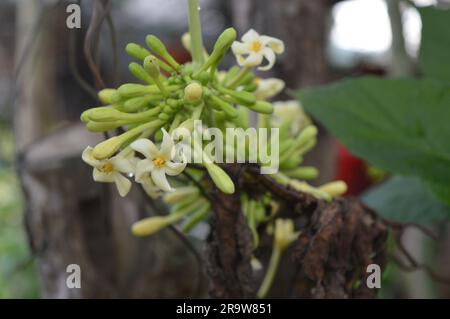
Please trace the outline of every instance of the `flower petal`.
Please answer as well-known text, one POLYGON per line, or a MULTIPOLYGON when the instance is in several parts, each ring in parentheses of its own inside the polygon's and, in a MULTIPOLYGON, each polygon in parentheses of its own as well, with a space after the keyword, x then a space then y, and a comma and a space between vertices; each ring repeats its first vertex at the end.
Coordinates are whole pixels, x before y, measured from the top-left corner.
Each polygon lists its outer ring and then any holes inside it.
POLYGON ((111 157, 110 161, 113 166, 114 166, 115 170, 124 173, 132 173, 134 172, 134 168, 132 162, 128 159, 121 156, 116 156, 112 158, 111 157))
POLYGON ((140 182, 144 190, 148 196, 154 199, 155 199, 162 194, 161 193, 160 189, 156 186, 151 178, 147 175, 145 175, 140 182))
POLYGON ((257 66, 261 64, 263 60, 263 56, 262 54, 252 53, 249 56, 244 59, 240 61, 238 58, 238 63, 243 66, 250 67, 257 66))
POLYGON ((153 171, 152 169, 151 176, 152 178, 154 183, 162 190, 168 192, 173 190, 167 180, 167 178, 163 169, 154 169, 153 171))
POLYGON ((260 39, 260 35, 253 29, 249 29, 242 37, 242 41, 246 43, 248 42, 252 42, 256 40, 260 39))
POLYGON ((93 150, 93 148, 89 146, 83 151, 82 156, 82 160, 86 163, 93 167, 100 168, 102 164, 101 163, 100 161, 94 158, 92 154, 93 150))
POLYGON ((271 49, 277 54, 280 54, 284 52, 285 48, 283 41, 280 40, 276 38, 267 36, 261 36, 261 41, 267 46, 271 49))
POLYGON ((152 141, 151 141, 147 139, 139 139, 131 143, 130 147, 134 150, 140 153, 149 159, 152 159, 158 156, 159 152, 157 148, 152 141))
POLYGON ((107 183, 111 183, 114 182, 114 173, 105 173, 95 168, 94 167, 93 173, 93 177, 94 181, 99 182, 107 183))
POLYGON ((114 177, 114 181, 118 190, 119 194, 123 197, 127 195, 131 188, 131 182, 125 177, 119 173, 114 173, 112 174, 114 177))
POLYGON ((160 149, 160 153, 167 159, 165 160, 170 160, 172 155, 172 152, 174 147, 174 143, 171 137, 167 131, 163 128, 162 127, 163 137, 163 138, 160 149))
POLYGON ((236 41, 234 41, 231 48, 233 53, 233 54, 237 55, 248 54, 249 52, 248 47, 246 44, 236 41))
POLYGON ((165 172, 170 176, 174 176, 178 175, 185 169, 186 165, 186 163, 176 163, 169 161, 168 160, 165 164, 165 172))
POLYGON ((141 160, 136 164, 135 173, 135 178, 137 182, 140 182, 143 178, 146 175, 144 174, 151 172, 154 168, 154 162, 148 159, 143 159, 145 160, 141 160))
POLYGON ((266 71, 272 68, 275 62, 276 56, 275 58, 275 53, 270 48, 266 48, 263 50, 263 54, 266 59, 267 59, 269 63, 267 65, 258 67, 258 70, 265 71, 266 71))

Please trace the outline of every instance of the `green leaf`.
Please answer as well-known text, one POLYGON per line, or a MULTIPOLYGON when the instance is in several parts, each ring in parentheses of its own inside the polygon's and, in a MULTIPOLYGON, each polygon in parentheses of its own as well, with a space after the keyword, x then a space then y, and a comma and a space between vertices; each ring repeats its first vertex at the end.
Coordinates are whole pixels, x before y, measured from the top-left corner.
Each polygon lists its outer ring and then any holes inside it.
POLYGON ((423 73, 428 77, 448 82, 450 81, 450 65, 448 62, 450 54, 450 10, 445 10, 434 7, 424 7, 419 9, 422 21, 422 39, 419 60, 423 73))
POLYGON ((430 80, 390 80, 375 78, 361 78, 353 80, 346 80, 333 85, 301 91, 299 97, 306 110, 312 114, 357 155, 379 167, 397 174, 415 176, 437 184, 446 185, 450 182, 450 89, 443 84, 430 80))
POLYGON ((418 178, 410 177, 402 177, 396 176, 367 192, 362 199, 366 204, 377 211, 382 216, 389 219, 401 222, 414 222, 422 224, 429 224, 443 221, 450 218, 450 209, 438 201, 431 192, 418 178))

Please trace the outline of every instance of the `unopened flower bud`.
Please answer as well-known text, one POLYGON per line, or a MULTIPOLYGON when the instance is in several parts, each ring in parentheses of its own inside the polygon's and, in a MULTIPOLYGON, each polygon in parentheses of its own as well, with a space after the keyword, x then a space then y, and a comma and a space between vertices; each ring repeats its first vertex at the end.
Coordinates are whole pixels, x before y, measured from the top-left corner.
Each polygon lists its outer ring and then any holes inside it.
POLYGON ((206 168, 211 178, 217 187, 223 192, 227 194, 233 194, 235 190, 235 187, 233 182, 226 172, 223 169, 216 165, 212 163, 206 163, 205 161, 204 165, 206 168))
POLYGON ((119 150, 123 142, 121 138, 118 136, 114 136, 96 145, 93 150, 92 154, 96 159, 100 160, 105 159, 109 157, 119 150))
POLYGON ((320 190, 327 193, 333 197, 337 197, 342 195, 346 192, 348 188, 346 183, 342 181, 334 181, 325 184, 319 187, 320 190))
POLYGON ((129 43, 126 47, 126 52, 131 56, 142 61, 149 55, 150 55, 150 52, 144 48, 137 44, 133 43, 129 43))
POLYGON ((194 103, 199 102, 202 98, 203 94, 203 90, 202 86, 199 83, 195 82, 186 86, 186 87, 184 91, 184 98, 186 102, 190 103, 194 103))
POLYGON ((256 112, 264 114, 272 114, 274 109, 272 103, 265 101, 257 101, 256 103, 246 106, 250 109, 256 112))
POLYGON ((112 98, 113 94, 117 92, 117 90, 115 89, 110 89, 106 88, 108 89, 104 89, 98 92, 98 96, 100 101, 102 104, 107 105, 112 104, 111 96, 112 98))
POLYGON ((290 244, 296 240, 300 234, 300 232, 294 232, 294 224, 292 220, 288 219, 276 219, 275 224, 275 231, 274 235, 275 239, 275 243, 282 252, 291 245, 290 244))
POLYGON ((144 67, 147 72, 150 76, 151 78, 155 79, 159 78, 160 74, 160 70, 159 66, 157 62, 157 58, 153 56, 149 56, 144 59, 144 67))
POLYGON ((143 236, 148 236, 153 234, 157 232, 171 224, 173 221, 166 216, 157 216, 153 217, 146 218, 133 224, 132 229, 132 233, 136 236, 142 237, 143 236))

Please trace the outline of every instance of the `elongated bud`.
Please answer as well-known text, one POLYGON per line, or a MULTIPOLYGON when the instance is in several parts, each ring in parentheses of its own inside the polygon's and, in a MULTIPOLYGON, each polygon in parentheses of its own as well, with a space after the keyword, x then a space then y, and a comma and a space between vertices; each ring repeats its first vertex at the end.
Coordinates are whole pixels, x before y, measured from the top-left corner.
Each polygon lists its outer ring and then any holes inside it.
POLYGON ((86 128, 91 132, 106 132, 117 128, 123 125, 123 123, 119 121, 105 122, 100 122, 90 121, 86 124, 86 128))
POLYGON ((146 218, 133 224, 132 229, 133 235, 141 237, 144 236, 148 236, 153 234, 159 231, 168 226, 172 223, 172 220, 166 216, 157 216, 153 217, 146 218))
POLYGON ((152 35, 148 35, 146 38, 146 42, 149 48, 152 50, 168 62, 174 69, 178 71, 180 67, 180 66, 176 61, 169 53, 165 46, 156 36, 152 35))
POLYGON ((319 173, 318 169, 314 167, 298 167, 298 168, 291 170, 285 171, 284 173, 288 176, 292 178, 295 178, 305 180, 309 180, 314 179, 318 177, 319 173))
POLYGON ((160 69, 156 58, 152 56, 149 56, 144 59, 144 67, 145 69, 152 79, 158 79, 160 75, 160 69))
POLYGON ((127 112, 134 112, 138 111, 148 105, 149 99, 147 96, 141 96, 143 97, 138 97, 129 99, 125 102, 123 106, 123 110, 127 112))
POLYGON ((123 142, 121 138, 118 136, 114 136, 96 145, 93 150, 92 154, 96 159, 100 160, 105 159, 109 157, 119 150, 123 142))
POLYGON ((282 251, 289 247, 290 244, 296 240, 300 234, 300 232, 294 232, 294 224, 292 220, 288 219, 276 219, 275 224, 275 231, 274 235, 275 239, 275 245, 282 251))
POLYGON ((222 33, 218 38, 214 46, 213 51, 202 67, 199 70, 196 74, 197 76, 201 72, 206 70, 213 65, 217 65, 235 40, 236 38, 236 30, 233 28, 228 28, 222 32, 222 33))
POLYGON ((155 86, 142 85, 140 84, 129 83, 121 85, 118 89, 118 92, 122 97, 127 98, 135 97, 140 96, 147 94, 154 94, 159 92, 159 89, 155 86))
POLYGON ((182 35, 181 40, 183 47, 189 52, 191 52, 191 39, 190 34, 191 33, 187 32, 182 35))
POLYGON ((206 163, 205 161, 204 165, 206 168, 211 178, 217 187, 223 192, 227 194, 233 194, 235 190, 235 187, 233 182, 226 172, 223 169, 216 165, 212 163, 206 163))
POLYGON ((209 214, 210 210, 210 205, 208 202, 204 202, 206 203, 203 203, 202 207, 198 209, 198 211, 194 214, 189 219, 183 226, 183 232, 187 233, 188 232, 193 228, 209 214))
POLYGON ((141 80, 148 83, 148 84, 152 84, 156 83, 154 81, 149 75, 146 71, 140 64, 133 62, 129 64, 129 70, 132 75, 141 80))
POLYGON ((87 116, 90 120, 99 122, 103 122, 114 121, 120 119, 121 112, 120 112, 113 108, 109 107, 101 107, 103 108, 98 108, 92 109, 88 112, 87 116))
POLYGON ((184 91, 184 100, 189 103, 194 103, 199 102, 202 98, 203 94, 203 90, 202 86, 198 83, 194 82, 186 86, 186 87, 184 91))
POLYGON ((183 200, 192 196, 196 196, 199 192, 197 188, 193 186, 188 186, 186 187, 178 188, 174 191, 169 193, 166 193, 163 197, 163 201, 168 204, 173 204, 178 203, 183 200))
POLYGON ((273 107, 272 103, 265 101, 257 101, 256 103, 246 106, 250 109, 256 112, 264 114, 272 114, 273 112, 273 107))
POLYGON ((101 103, 105 105, 113 104, 111 98, 113 94, 117 92, 117 90, 115 89, 111 89, 107 88, 107 89, 100 90, 98 93, 98 97, 101 103))
POLYGON ((244 105, 252 105, 256 103, 256 99, 254 95, 248 92, 242 91, 237 91, 221 87, 217 87, 219 91, 232 97, 236 102, 236 103, 244 105))
POLYGON ((320 190, 327 193, 333 197, 337 197, 342 195, 346 192, 348 188, 346 183, 342 181, 333 181, 335 182, 330 182, 323 185, 319 187, 320 190))
POLYGON ((212 94, 211 93, 208 97, 208 101, 215 105, 217 107, 225 112, 228 116, 232 118, 236 118, 238 115, 238 111, 230 104, 224 101, 218 97, 212 94))
POLYGON ((303 146, 309 142, 311 140, 316 138, 318 132, 317 128, 313 125, 309 125, 301 131, 299 136, 296 138, 295 143, 293 147, 297 149, 303 146))
POLYGON ((129 43, 126 47, 126 52, 131 56, 142 61, 149 55, 150 55, 150 52, 144 48, 137 44, 133 43, 129 43))

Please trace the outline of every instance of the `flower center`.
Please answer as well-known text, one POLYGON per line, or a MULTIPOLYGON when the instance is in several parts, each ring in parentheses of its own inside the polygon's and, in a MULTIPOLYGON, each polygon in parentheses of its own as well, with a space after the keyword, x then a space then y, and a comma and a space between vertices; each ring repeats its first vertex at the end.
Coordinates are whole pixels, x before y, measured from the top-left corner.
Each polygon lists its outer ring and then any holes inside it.
POLYGON ((110 173, 114 170, 114 166, 110 163, 107 163, 102 166, 102 171, 105 173, 110 173))
POLYGON ((154 165, 158 168, 161 168, 165 163, 166 162, 164 158, 160 157, 158 157, 153 160, 154 165))
POLYGON ((257 53, 262 50, 262 43, 259 41, 255 41, 251 43, 250 50, 255 52, 257 53))

